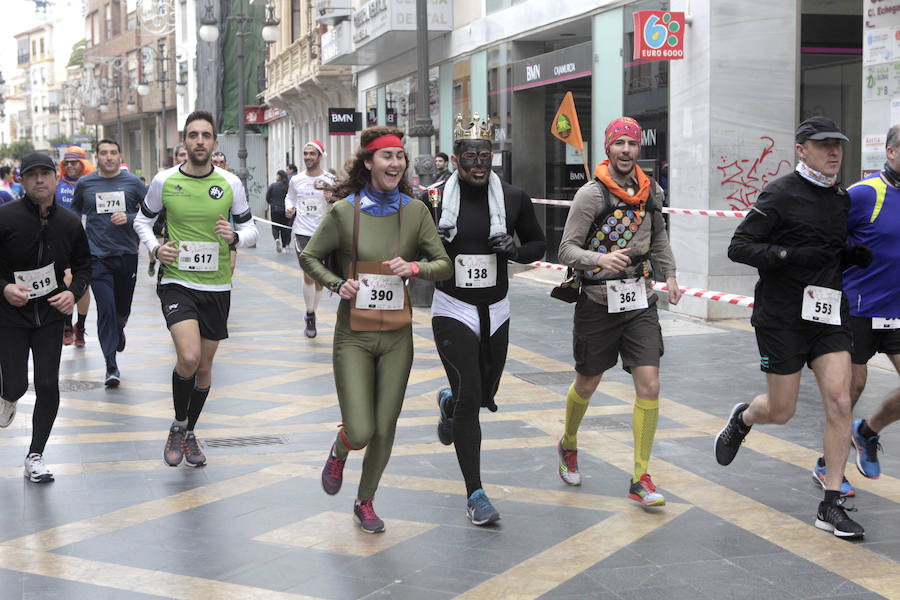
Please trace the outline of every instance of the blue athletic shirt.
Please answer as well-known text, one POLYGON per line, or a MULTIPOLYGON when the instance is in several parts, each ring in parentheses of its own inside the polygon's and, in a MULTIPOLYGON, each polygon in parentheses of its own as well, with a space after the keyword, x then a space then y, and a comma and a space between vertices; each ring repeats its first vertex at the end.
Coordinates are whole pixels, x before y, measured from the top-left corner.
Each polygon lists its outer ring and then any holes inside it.
POLYGON ((125 254, 137 254, 140 241, 133 227, 134 219, 148 189, 137 176, 121 170, 116 176, 108 178, 102 177, 98 171, 82 176, 75 187, 70 209, 77 214, 86 214, 86 231, 92 256, 119 256, 125 254), (96 193, 124 191, 127 224, 115 225, 111 222, 111 214, 97 213, 96 204, 96 193))
POLYGON ((873 262, 865 269, 854 266, 847 269, 843 276, 843 288, 849 302, 851 315, 861 317, 900 318, 900 227, 900 190, 889 185, 876 173, 847 188, 851 198, 851 206, 847 220, 848 236, 847 241, 848 245, 864 244, 873 250, 873 262))
POLYGON ((55 196, 56 202, 60 205, 68 209, 70 209, 77 180, 74 181, 70 180, 63 176, 59 181, 56 189, 55 196))

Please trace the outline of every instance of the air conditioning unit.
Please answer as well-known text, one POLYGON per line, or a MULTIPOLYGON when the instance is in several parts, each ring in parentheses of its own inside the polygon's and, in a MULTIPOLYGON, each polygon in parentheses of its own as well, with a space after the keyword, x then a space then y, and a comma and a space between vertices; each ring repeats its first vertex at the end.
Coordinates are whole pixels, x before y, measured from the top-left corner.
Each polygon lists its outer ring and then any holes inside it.
POLYGON ((352 0, 316 0, 316 19, 317 23, 328 25, 334 25, 352 16, 353 12, 352 0))

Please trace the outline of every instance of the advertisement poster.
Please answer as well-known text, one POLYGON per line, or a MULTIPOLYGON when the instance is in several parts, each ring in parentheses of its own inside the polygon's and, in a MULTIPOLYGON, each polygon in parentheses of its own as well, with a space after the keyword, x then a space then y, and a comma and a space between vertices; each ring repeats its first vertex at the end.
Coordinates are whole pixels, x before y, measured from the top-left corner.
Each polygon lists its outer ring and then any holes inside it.
POLYGON ((634 12, 634 30, 635 34, 633 59, 653 61, 660 60, 675 60, 684 58, 684 41, 685 21, 683 12, 646 10, 634 12))
POLYGON ((860 150, 862 176, 881 169, 885 159, 884 138, 889 127, 900 122, 900 0, 863 0, 864 14, 864 25, 862 33, 863 66, 862 71, 862 101, 861 130, 864 134, 860 150))

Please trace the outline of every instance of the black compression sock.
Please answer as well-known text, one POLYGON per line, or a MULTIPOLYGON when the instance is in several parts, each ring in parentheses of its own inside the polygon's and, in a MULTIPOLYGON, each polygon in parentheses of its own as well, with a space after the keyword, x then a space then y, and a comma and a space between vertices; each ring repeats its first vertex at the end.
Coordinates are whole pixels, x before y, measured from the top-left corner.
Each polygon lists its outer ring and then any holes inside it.
POLYGON ((192 391, 194 387, 195 379, 195 375, 185 378, 182 377, 173 369, 172 379, 173 399, 176 420, 185 422, 188 418, 188 410, 192 391))
POLYGON ((834 504, 840 497, 840 490, 825 490, 824 495, 824 501, 829 504, 834 504))
POLYGON ((78 317, 77 321, 76 326, 83 329, 85 327, 85 323, 87 315, 85 314, 78 313, 78 317))
POLYGON ((188 409, 188 416, 187 431, 193 431, 201 413, 209 392, 209 388, 203 389, 194 387, 191 393, 190 402, 188 409))
POLYGON ((65 316, 65 325, 69 327, 72 327, 72 318, 71 314, 65 316))

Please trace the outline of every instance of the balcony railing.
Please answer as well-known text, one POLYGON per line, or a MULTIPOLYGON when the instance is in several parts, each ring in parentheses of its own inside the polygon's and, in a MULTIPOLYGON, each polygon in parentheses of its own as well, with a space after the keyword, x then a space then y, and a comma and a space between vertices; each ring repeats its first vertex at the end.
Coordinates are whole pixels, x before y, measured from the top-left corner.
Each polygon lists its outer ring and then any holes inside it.
POLYGON ((294 41, 289 47, 266 63, 268 84, 265 95, 267 100, 303 83, 315 77, 346 75, 351 74, 351 68, 347 66, 321 65, 321 52, 318 32, 310 36, 303 36, 294 41))

